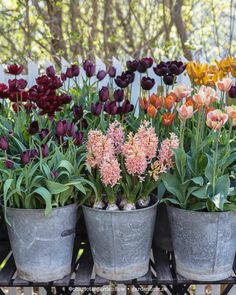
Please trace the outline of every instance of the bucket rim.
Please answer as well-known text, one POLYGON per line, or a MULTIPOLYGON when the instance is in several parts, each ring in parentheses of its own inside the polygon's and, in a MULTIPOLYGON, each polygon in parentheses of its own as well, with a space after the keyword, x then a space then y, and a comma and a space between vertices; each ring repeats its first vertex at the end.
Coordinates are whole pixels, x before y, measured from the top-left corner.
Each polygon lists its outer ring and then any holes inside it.
MULTIPOLYGON (((30 209, 24 208, 18 208, 10 207, 6 207, 6 211, 10 210, 11 211, 19 211, 24 212, 22 211, 31 212, 43 212, 46 210, 44 209, 36 209, 28 208, 30 209)), ((76 203, 69 204, 62 207, 52 208, 52 212, 58 211, 66 208, 73 207, 78 207, 78 202, 74 202, 76 203)), ((0 205, 0 206, 4 208, 4 206, 1 202, 0 205)))

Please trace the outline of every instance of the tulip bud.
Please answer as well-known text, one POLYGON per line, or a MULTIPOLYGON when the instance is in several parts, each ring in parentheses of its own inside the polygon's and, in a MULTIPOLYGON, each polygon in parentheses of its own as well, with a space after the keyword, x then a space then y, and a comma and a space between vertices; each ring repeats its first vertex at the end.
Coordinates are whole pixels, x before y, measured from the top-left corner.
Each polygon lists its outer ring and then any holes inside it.
POLYGON ((82 119, 81 122, 82 127, 83 129, 87 129, 88 127, 88 123, 86 119, 82 119))
POLYGON ((74 105, 72 109, 73 111, 74 118, 77 120, 80 120, 83 116, 83 107, 82 105, 76 106, 78 105, 74 105))
POLYGON ((74 78, 75 77, 79 76, 80 70, 78 65, 74 64, 72 64, 71 67, 73 74, 74 78))
POLYGON ((101 114, 102 108, 102 104, 99 102, 95 102, 97 103, 92 103, 91 106, 91 113, 96 116, 99 116, 101 114))
POLYGON ((95 65, 89 60, 85 60, 83 64, 83 67, 86 73, 87 77, 89 77, 89 78, 93 76, 95 72, 95 65))
POLYGON ((45 128, 41 129, 41 130, 39 134, 40 139, 43 140, 49 133, 49 129, 48 128, 45 128))
POLYGON ((14 165, 13 161, 12 161, 8 159, 7 160, 6 159, 4 163, 6 168, 8 169, 12 169, 14 166, 14 165))
POLYGON ((9 146, 7 137, 3 136, 1 137, 0 138, 0 148, 3 150, 7 150, 9 146))
POLYGON ((138 65, 138 61, 136 60, 132 60, 134 61, 128 61, 127 60, 126 65, 129 71, 135 72, 137 69, 138 65))
POLYGON ((164 83, 167 85, 173 85, 174 80, 174 76, 170 74, 168 74, 164 76, 163 79, 164 83))
POLYGON ((107 73, 105 73, 107 72, 103 70, 99 70, 97 74, 97 79, 100 81, 102 81, 105 77, 107 73))
POLYGON ((236 98, 236 86, 232 86, 229 91, 229 97, 234 98, 236 98))
POLYGON ((36 134, 39 130, 38 122, 36 121, 32 121, 28 129, 29 134, 33 135, 36 134))
POLYGON ((122 114, 126 114, 132 111, 133 111, 134 106, 132 105, 134 104, 129 104, 131 103, 127 100, 125 100, 122 105, 122 109, 121 110, 122 114))
POLYGON ((67 75, 66 77, 66 73, 61 73, 61 79, 63 82, 66 81, 67 75))
POLYGON ((77 145, 81 145, 83 142, 83 132, 79 131, 78 130, 75 134, 74 139, 74 144, 77 145))
POLYGON ((67 78, 72 78, 73 76, 73 71, 71 67, 68 67, 66 71, 66 73, 65 73, 67 78))
POLYGON ((47 144, 42 144, 41 147, 42 156, 45 158, 46 157, 49 155, 49 151, 48 146, 47 144))
POLYGON ((99 98, 101 102, 106 102, 109 98, 109 91, 108 87, 103 86, 99 92, 99 98))
POLYGON ((49 77, 54 77, 55 75, 55 70, 53 66, 48 66, 50 67, 47 67, 46 71, 46 75, 49 77))
POLYGON ((116 89, 114 92, 114 100, 118 102, 119 102, 123 101, 124 97, 124 90, 122 89, 116 89))
POLYGON ((74 123, 68 123, 67 126, 68 124, 67 129, 67 135, 71 137, 74 136, 75 132, 75 127, 74 123))
POLYGON ((141 87, 145 90, 149 90, 154 86, 155 82, 155 80, 151 78, 147 77, 143 77, 141 81, 141 87))
POLYGON ((112 66, 110 66, 108 70, 108 75, 111 77, 109 78, 114 78, 116 75, 116 68, 112 66))
POLYGON ((31 149, 33 150, 29 150, 30 158, 32 158, 33 159, 38 157, 38 151, 35 149, 31 149))
POLYGON ((65 128, 64 127, 65 123, 62 122, 64 121, 59 120, 56 127, 56 135, 59 136, 63 136, 65 133, 65 128))
POLYGON ((111 101, 113 102, 107 101, 104 106, 104 110, 109 114, 112 115, 116 115, 117 113, 117 108, 116 101, 111 101))
POLYGON ((54 178, 54 179, 58 177, 59 173, 55 170, 52 170, 51 173, 52 178, 54 178))
POLYGON ((25 151, 21 154, 20 158, 21 156, 21 163, 24 165, 28 164, 30 160, 30 152, 29 151, 25 151))

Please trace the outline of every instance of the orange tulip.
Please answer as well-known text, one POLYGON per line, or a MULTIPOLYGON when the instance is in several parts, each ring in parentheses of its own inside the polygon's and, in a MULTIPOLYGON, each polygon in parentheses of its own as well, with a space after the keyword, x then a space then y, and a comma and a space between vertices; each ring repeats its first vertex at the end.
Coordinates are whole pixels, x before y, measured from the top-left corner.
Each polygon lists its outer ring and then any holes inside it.
POLYGON ((176 99, 175 95, 172 93, 170 94, 165 98, 165 103, 164 101, 165 105, 165 108, 169 110, 171 110, 175 103, 176 99))
POLYGON ((192 98, 193 97, 188 97, 186 100, 185 104, 186 106, 190 106, 194 107, 194 102, 192 98))
POLYGON ((207 114, 212 111, 215 110, 213 107, 206 107, 205 111, 206 113, 207 114))
POLYGON ((161 110, 162 104, 162 98, 157 96, 156 94, 152 94, 149 98, 149 102, 154 106, 155 106, 155 108, 159 110, 160 108, 161 110))
POLYGON ((149 104, 148 108, 147 106, 147 113, 149 117, 154 118, 156 114, 156 109, 152 104, 149 104))
POLYGON ((166 113, 162 115, 162 123, 164 126, 168 126, 172 125, 173 122, 175 117, 175 113, 166 113))
POLYGON ((146 110, 148 106, 148 102, 146 98, 141 99, 143 98, 139 98, 139 105, 141 109, 146 110))

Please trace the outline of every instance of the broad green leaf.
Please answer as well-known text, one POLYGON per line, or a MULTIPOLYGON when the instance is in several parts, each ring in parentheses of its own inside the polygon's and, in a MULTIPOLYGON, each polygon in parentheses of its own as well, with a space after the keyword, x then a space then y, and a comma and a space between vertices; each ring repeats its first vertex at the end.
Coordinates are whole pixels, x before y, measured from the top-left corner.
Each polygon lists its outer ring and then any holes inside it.
POLYGON ((203 177, 199 176, 200 177, 195 177, 191 179, 194 183, 199 185, 202 186, 203 186, 204 182, 204 181, 203 177))
POLYGON ((70 162, 66 160, 62 160, 59 165, 58 168, 64 168, 71 174, 73 174, 75 172, 74 169, 74 168, 70 162))
POLYGON ((210 155, 206 154, 208 161, 205 171, 205 175, 207 179, 211 182, 213 169, 213 159, 210 155))
POLYGON ((161 175, 161 179, 162 179, 167 190, 171 193, 177 198, 180 203, 184 203, 184 197, 181 193, 181 184, 178 179, 175 175, 172 175, 168 173, 161 175))
POLYGON ((58 194, 62 192, 67 190, 68 188, 68 186, 60 183, 47 180, 46 179, 46 183, 47 187, 51 194, 58 194))
POLYGON ((209 184, 208 184, 204 186, 199 189, 192 192, 192 195, 200 199, 207 199, 208 196, 207 193, 208 188, 209 184))
POLYGON ((51 193, 45 188, 41 187, 36 189, 32 192, 32 196, 34 194, 38 194, 42 197, 45 202, 46 206, 45 210, 45 214, 46 216, 50 214, 52 210, 51 195, 51 193))

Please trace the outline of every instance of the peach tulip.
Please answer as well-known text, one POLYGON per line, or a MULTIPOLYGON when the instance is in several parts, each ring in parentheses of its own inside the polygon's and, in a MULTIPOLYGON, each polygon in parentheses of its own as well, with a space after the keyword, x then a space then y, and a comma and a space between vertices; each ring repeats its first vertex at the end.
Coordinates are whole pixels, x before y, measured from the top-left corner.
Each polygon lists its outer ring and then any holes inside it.
POLYGON ((198 92, 198 93, 193 96, 193 100, 197 103, 198 106, 204 106, 206 107, 213 102, 214 102, 219 99, 218 98, 216 92, 213 88, 206 86, 202 85, 204 86, 201 86, 198 92))
POLYGON ((192 89, 188 86, 184 84, 180 84, 176 86, 175 86, 173 90, 173 92, 176 96, 176 101, 178 102, 182 100, 183 98, 188 97, 191 93, 192 89))
POLYGON ((179 118, 184 121, 185 120, 190 119, 193 115, 194 111, 193 113, 193 108, 194 107, 190 106, 183 105, 179 107, 178 110, 179 118))
POLYGON ((230 117, 229 118, 236 120, 236 105, 232 105, 230 106, 226 106, 225 109, 226 114, 230 117))
POLYGON ((217 87, 220 91, 224 92, 228 92, 232 86, 233 84, 233 83, 232 79, 228 78, 223 78, 222 80, 218 80, 216 84, 217 87))
POLYGON ((207 113, 207 118, 206 122, 207 126, 214 130, 215 131, 220 130, 225 123, 227 122, 228 118, 228 114, 224 113, 220 110, 218 109, 216 109, 207 113))

